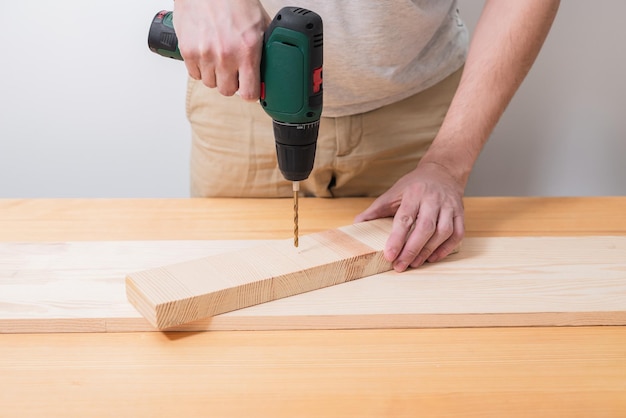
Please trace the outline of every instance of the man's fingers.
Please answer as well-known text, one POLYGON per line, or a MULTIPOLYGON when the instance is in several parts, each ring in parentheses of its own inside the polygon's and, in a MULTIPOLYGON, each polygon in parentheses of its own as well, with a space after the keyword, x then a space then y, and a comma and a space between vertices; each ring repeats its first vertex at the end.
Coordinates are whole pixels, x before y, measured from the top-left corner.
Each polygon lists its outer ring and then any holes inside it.
POLYGON ((393 221, 392 230, 385 246, 384 253, 385 258, 389 261, 394 262, 394 268, 400 261, 397 259, 403 250, 405 243, 414 224, 414 218, 408 214, 400 216, 396 215, 393 221))
POLYGON ((436 251, 454 232, 453 217, 454 212, 453 212, 452 208, 442 208, 437 219, 434 232, 424 244, 416 258, 411 262, 410 266, 414 268, 418 267, 428 260, 432 253, 436 251))
MULTIPOLYGON (((384 255, 387 260, 394 263, 394 269, 397 262, 398 264, 398 258, 403 252, 409 235, 414 227, 420 208, 418 199, 405 199, 398 209, 394 217, 392 225, 392 230, 385 246, 384 255)), ((401 261, 407 258, 406 253, 405 256, 401 261)))
POLYGON ((394 269, 400 272, 405 270, 414 262, 421 259, 420 257, 422 250, 426 244, 436 232, 437 222, 439 215, 439 207, 436 205, 421 204, 418 209, 416 219, 409 232, 408 237, 405 237, 405 241, 404 245, 393 264, 394 269))
POLYGON ((232 96, 239 90, 239 85, 238 72, 226 69, 217 68, 215 72, 215 78, 217 86, 219 93, 225 96, 232 96))
POLYGON ((194 67, 188 66, 188 73, 191 78, 195 80, 201 80, 202 76, 202 74, 198 67, 194 67))
POLYGON ((428 262, 437 262, 458 249, 463 239, 465 230, 463 216, 461 215, 457 215, 453 217, 453 232, 428 258, 428 262))
POLYGON ((355 217, 354 221, 355 223, 367 221, 382 218, 394 216, 395 211, 389 203, 385 194, 383 194, 378 198, 364 211, 355 217))
POLYGON ((215 69, 213 66, 207 66, 209 65, 205 66, 201 69, 201 77, 202 83, 206 86, 210 88, 214 88, 217 87, 217 79, 215 69))
POLYGON ((210 88, 213 88, 217 87, 216 77, 215 73, 216 69, 212 62, 212 61, 202 58, 197 52, 198 51, 181 51, 189 76, 195 80, 201 80, 203 84, 210 88))
POLYGON ((193 59, 186 59, 185 58, 184 63, 187 69, 189 76, 195 80, 201 80, 202 78, 202 74, 201 70, 198 65, 198 61, 193 59))
POLYGON ((238 75, 239 73, 239 95, 245 100, 257 100, 260 96, 260 67, 262 51, 262 42, 263 36, 261 32, 258 39, 254 37, 250 37, 246 38, 245 48, 239 62, 238 75))
POLYGON ((252 66, 246 65, 239 68, 239 78, 238 83, 239 87, 238 94, 245 100, 251 101, 258 100, 260 96, 260 73, 258 65, 256 66, 252 66))

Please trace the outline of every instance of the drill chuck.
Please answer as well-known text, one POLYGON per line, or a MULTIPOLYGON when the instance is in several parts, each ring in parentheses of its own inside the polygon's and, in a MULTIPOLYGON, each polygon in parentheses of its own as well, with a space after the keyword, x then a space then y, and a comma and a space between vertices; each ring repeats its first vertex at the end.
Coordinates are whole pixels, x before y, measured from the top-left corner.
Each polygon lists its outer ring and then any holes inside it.
POLYGON ((308 123, 302 123, 296 124, 279 122, 274 119, 273 126, 278 164, 282 174, 286 180, 293 181, 302 181, 308 178, 313 168, 315 158, 316 146, 319 128, 319 120, 308 123))

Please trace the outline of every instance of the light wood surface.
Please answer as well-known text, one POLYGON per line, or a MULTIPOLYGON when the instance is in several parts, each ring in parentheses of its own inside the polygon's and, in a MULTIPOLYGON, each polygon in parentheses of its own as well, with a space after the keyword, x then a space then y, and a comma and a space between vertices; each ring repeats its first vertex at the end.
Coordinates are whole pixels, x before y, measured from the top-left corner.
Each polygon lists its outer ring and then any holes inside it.
MULTIPOLYGON (((439 262, 402 273, 389 272, 251 307, 174 328, 187 331, 211 330, 340 329, 560 325, 621 325, 626 323, 626 236, 571 237, 475 237, 465 239, 462 252, 439 262)), ((0 243, 0 333, 59 332, 119 332, 156 330, 127 300, 124 291, 124 277, 128 272, 151 269, 177 263, 188 264, 190 259, 217 259, 218 266, 226 253, 245 254, 259 246, 272 246, 277 241, 241 240, 210 240, 162 241, 80 241, 62 243, 0 243)), ((291 240, 284 240, 290 252, 293 248, 291 240)))
MULTIPOLYGON (((271 417, 457 417, 626 417, 626 327, 601 327, 548 327, 301 331, 244 331, 185 333, 94 333, 0 334, 0 417, 170 416, 271 417)), ((0 200, 0 240, 14 242, 174 239, 289 239, 291 206, 287 200, 58 200, 0 200)), ((467 236, 626 235, 626 198, 480 198, 466 199, 467 236)), ((308 232, 347 225, 371 200, 365 199, 311 200, 300 214, 308 232)))
MULTIPOLYGON (((287 239, 293 237, 293 206, 290 199, 222 199, 0 199, 0 241, 21 241, 36 242, 55 241, 132 240, 287 239)), ((591 199, 575 197, 548 198, 534 197, 524 198, 486 197, 482 198, 466 198, 464 202, 466 215, 466 236, 617 235, 626 235, 626 197, 595 197, 591 199)), ((300 198, 300 234, 306 234, 340 227, 352 223, 355 216, 372 203, 373 198, 350 198, 340 199, 300 198)))

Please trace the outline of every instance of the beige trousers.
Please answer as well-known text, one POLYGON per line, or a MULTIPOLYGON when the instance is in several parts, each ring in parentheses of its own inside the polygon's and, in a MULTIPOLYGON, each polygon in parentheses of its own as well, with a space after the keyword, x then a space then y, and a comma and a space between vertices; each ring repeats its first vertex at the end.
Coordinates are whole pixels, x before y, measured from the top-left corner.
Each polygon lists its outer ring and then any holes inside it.
MULTIPOLYGON (((331 197, 378 196, 391 187, 399 178, 413 169, 431 144, 442 122, 459 82, 462 70, 458 70, 440 83, 407 99, 366 113, 336 118, 323 117, 321 121, 314 168, 309 178, 300 185, 301 193, 306 196, 331 197)), ((247 102, 236 96, 226 97, 190 78, 187 93, 187 114, 192 130, 191 171, 191 194, 195 197, 288 197, 292 195, 292 183, 284 180, 278 168, 271 120, 257 102, 247 102)))

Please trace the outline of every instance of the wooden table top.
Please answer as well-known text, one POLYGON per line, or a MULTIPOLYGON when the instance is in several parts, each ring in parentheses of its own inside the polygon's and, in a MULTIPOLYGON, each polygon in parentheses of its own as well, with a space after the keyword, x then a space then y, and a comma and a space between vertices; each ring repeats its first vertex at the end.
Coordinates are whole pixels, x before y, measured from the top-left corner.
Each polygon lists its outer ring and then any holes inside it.
MULTIPOLYGON (((398 417, 431 416, 496 417, 626 417, 626 327, 521 327, 509 328, 405 329, 167 333, 0 334, 0 417, 89 417, 93 416, 150 417, 398 417)), ((154 240, 173 239, 262 239, 291 237, 291 201, 276 199, 0 199, 0 241, 154 240)), ((626 197, 564 198, 466 198, 466 236, 547 235, 626 235, 626 197)), ((304 234, 349 224, 373 200, 359 199, 305 199, 301 200, 300 230, 304 234)))

